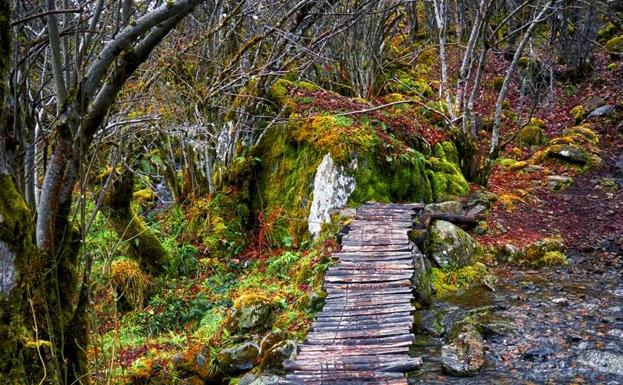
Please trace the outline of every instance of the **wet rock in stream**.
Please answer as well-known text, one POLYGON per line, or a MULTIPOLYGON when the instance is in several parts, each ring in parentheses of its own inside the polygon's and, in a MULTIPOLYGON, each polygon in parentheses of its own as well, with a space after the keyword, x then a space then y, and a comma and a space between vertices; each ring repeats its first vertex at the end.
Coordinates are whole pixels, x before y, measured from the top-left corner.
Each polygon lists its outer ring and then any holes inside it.
POLYGON ((441 354, 441 361, 444 372, 456 376, 464 377, 477 375, 484 365, 485 361, 485 352, 484 339, 476 328, 470 324, 465 324, 460 326, 456 330, 452 332, 449 342, 442 347, 441 354))
POLYGON ((485 366, 476 377, 464 378, 451 376, 443 371, 442 358, 443 338, 424 334, 418 335, 411 354, 424 357, 424 365, 421 370, 410 375, 409 384, 458 384, 462 385, 481 384, 586 384, 623 384, 623 281, 621 277, 623 255, 596 251, 586 255, 569 253, 569 265, 543 268, 537 270, 506 266, 491 271, 499 278, 495 293, 479 287, 438 301, 433 305, 434 320, 448 330, 457 323, 468 322, 482 333, 486 346, 484 354, 485 366))

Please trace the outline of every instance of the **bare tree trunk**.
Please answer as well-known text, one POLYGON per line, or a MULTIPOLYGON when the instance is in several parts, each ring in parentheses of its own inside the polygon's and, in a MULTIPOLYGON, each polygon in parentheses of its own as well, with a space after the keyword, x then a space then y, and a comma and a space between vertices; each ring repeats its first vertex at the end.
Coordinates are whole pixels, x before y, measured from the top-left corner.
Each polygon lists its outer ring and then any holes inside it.
POLYGON ((541 9, 539 13, 531 20, 516 50, 512 61, 506 73, 503 84, 498 96, 496 104, 493 130, 491 136, 491 143, 489 153, 489 160, 493 160, 498 156, 499 148, 499 140, 501 120, 502 118, 503 106, 510 84, 518 66, 519 60, 523 53, 525 47, 530 39, 535 28, 541 22, 545 15, 549 10, 553 1, 549 0, 541 9))

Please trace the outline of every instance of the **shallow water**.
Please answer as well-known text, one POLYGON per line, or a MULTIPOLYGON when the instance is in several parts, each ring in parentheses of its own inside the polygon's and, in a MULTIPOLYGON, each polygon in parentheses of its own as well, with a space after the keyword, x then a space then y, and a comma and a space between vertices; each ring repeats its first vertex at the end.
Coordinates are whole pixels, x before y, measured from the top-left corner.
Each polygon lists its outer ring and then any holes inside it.
POLYGON ((492 270, 498 278, 495 293, 482 287, 462 293, 435 304, 432 309, 441 325, 447 330, 456 322, 468 316, 479 318, 481 324, 500 325, 512 330, 500 330, 485 326, 486 353, 487 365, 478 377, 460 378, 443 375, 441 368, 440 351, 444 336, 435 338, 420 332, 411 353, 424 359, 423 369, 408 376, 411 384, 595 384, 623 384, 623 258, 618 254, 603 251, 587 255, 576 254, 571 256, 569 266, 530 270, 513 267, 502 267, 492 270))

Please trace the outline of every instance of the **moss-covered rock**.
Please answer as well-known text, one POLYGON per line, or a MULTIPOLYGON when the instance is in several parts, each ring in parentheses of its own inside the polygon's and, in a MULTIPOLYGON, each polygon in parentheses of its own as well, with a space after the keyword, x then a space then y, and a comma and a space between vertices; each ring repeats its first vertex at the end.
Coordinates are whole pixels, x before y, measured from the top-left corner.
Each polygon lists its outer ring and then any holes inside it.
POLYGON ((427 240, 425 244, 425 253, 431 259, 440 267, 444 269, 450 269, 470 265, 476 261, 478 257, 483 254, 483 248, 470 235, 452 223, 440 220, 435 220, 429 228, 427 240))
POLYGON ((623 54, 623 35, 617 37, 615 37, 609 40, 604 46, 606 50, 613 54, 619 54, 617 55, 623 54))
POLYGON ((255 331, 265 331, 270 329, 272 324, 274 307, 273 302, 266 297, 258 294, 250 293, 241 296, 236 299, 229 318, 226 323, 231 330, 239 330, 244 332, 255 331))
POLYGON ((509 244, 502 247, 498 250, 498 256, 508 262, 535 267, 557 265, 566 264, 567 260, 565 254, 564 242, 562 238, 558 237, 547 237, 520 248, 514 246, 509 244))
POLYGON ((427 168, 426 172, 431 185, 433 201, 442 201, 451 199, 454 197, 464 195, 469 192, 469 185, 459 168, 456 164, 444 159, 432 157, 427 160, 427 168))
POLYGON ((483 337, 477 329, 472 325, 467 323, 457 326, 457 330, 449 333, 451 337, 447 344, 442 346, 441 361, 444 372, 454 376, 464 377, 477 375, 484 366, 485 362, 485 346, 483 337))
POLYGON ((599 38, 601 42, 606 42, 611 39, 616 35, 618 31, 618 27, 614 24, 613 23, 609 23, 606 25, 598 31, 598 38, 599 38))
POLYGON ((257 363, 259 355, 259 347, 256 343, 250 342, 243 342, 245 343, 238 344, 231 347, 220 350, 217 355, 219 363, 226 373, 237 374, 252 369, 257 363))
POLYGON ((540 145, 546 143, 546 136, 544 130, 540 127, 536 125, 528 125, 520 130, 517 136, 518 141, 522 144, 527 146, 540 145))
POLYGON ((448 269, 432 268, 430 274, 430 282, 437 298, 442 298, 455 293, 460 290, 465 290, 482 284, 483 280, 487 275, 488 271, 485 265, 479 261, 474 264, 454 269, 448 269))
POLYGON ((581 122, 588 114, 588 113, 582 105, 579 105, 572 108, 570 112, 573 117, 575 120, 576 124, 581 122))

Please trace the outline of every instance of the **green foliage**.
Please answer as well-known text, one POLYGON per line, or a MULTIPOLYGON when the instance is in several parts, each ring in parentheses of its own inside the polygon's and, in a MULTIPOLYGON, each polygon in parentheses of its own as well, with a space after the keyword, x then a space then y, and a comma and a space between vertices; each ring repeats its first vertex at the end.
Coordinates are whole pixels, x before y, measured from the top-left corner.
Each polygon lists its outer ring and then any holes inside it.
POLYGON ((410 72, 400 69, 391 74, 386 81, 385 91, 388 92, 399 93, 411 96, 422 96, 428 98, 434 97, 434 93, 432 89, 425 79, 420 79, 414 76, 410 72))
POLYGON ((209 255, 220 259, 228 258, 240 252, 246 244, 245 230, 249 214, 247 205, 237 192, 233 191, 228 193, 220 192, 212 196, 194 201, 187 211, 188 221, 187 231, 199 240, 206 248, 209 255))
POLYGON ((195 276, 201 271, 202 266, 198 259, 199 253, 198 249, 195 246, 185 243, 175 247, 170 251, 171 257, 167 269, 167 275, 173 277, 180 276, 184 276, 188 277, 195 276))

